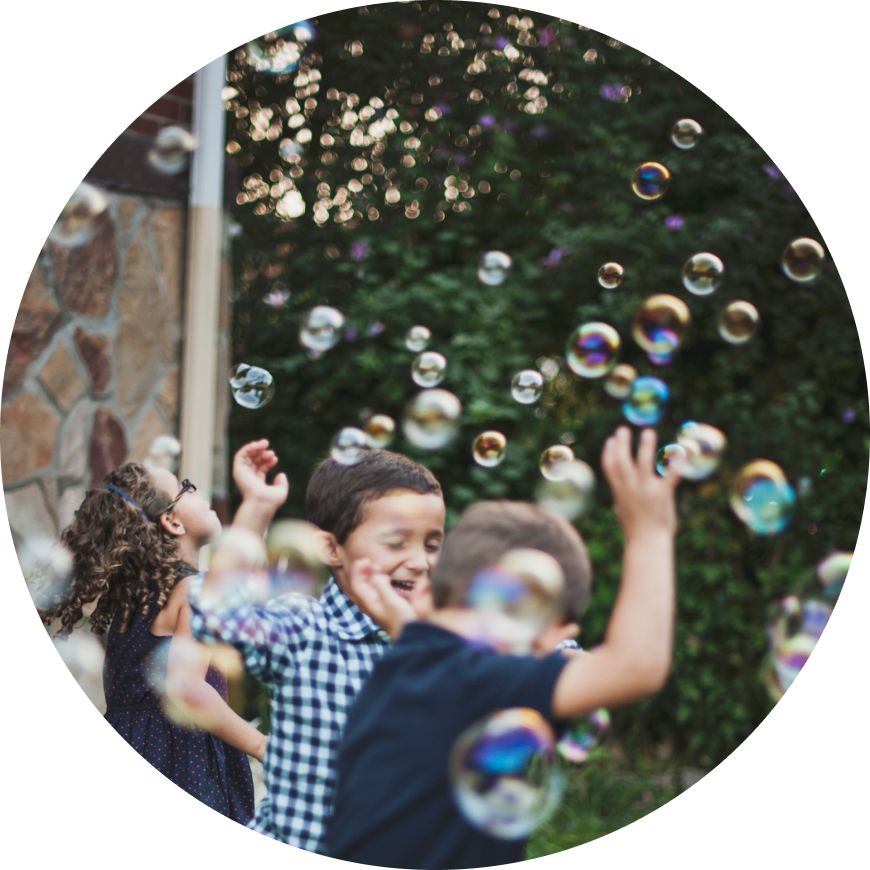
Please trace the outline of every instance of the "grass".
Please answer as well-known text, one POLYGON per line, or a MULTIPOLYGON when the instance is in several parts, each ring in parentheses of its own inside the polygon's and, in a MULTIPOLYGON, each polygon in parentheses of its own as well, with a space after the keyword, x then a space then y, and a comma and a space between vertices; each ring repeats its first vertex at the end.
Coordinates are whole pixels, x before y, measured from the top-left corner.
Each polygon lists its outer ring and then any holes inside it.
POLYGON ((528 841, 527 859, 540 857, 569 849, 613 832, 641 818, 669 801, 685 790, 681 764, 675 761, 635 760, 631 767, 606 747, 593 754, 583 765, 571 767, 567 772, 568 778, 561 804, 549 822, 537 830, 528 841))

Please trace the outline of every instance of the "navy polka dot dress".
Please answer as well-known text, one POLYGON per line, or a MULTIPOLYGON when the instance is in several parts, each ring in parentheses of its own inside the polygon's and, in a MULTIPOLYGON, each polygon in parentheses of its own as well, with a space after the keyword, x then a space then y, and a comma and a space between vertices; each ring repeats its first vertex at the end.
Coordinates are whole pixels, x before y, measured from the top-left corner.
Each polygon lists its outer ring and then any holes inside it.
MULTIPOLYGON (((185 729, 169 720, 162 710, 160 700, 165 684, 170 637, 156 637, 150 631, 150 625, 158 611, 153 608, 147 618, 137 612, 124 633, 117 631, 117 617, 109 630, 103 678, 107 705, 106 719, 136 751, 173 782, 210 807, 242 824, 246 824, 254 814, 254 789, 251 771, 246 755, 206 731, 185 729)), ((207 682, 227 700, 227 683, 223 673, 211 665, 206 676, 207 682)))

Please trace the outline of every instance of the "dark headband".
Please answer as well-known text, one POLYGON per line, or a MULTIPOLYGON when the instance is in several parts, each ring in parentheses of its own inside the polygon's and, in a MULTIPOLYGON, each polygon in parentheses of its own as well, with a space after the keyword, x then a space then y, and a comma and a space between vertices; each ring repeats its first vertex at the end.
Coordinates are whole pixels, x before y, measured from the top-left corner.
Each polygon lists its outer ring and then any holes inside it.
POLYGON ((118 494, 133 506, 136 510, 139 513, 150 522, 154 522, 142 509, 134 499, 127 493, 121 489, 111 484, 106 484, 105 488, 110 490, 118 494))

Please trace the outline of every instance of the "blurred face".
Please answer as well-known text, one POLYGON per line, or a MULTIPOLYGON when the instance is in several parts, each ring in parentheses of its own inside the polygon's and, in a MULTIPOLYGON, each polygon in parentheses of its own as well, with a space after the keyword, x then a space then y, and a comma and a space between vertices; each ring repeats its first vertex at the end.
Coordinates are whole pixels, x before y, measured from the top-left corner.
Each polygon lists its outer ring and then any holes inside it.
MULTIPOLYGON (((197 492, 188 491, 183 494, 169 513, 168 517, 184 526, 182 534, 190 536, 193 541, 202 544, 221 532, 222 526, 216 513, 211 509, 207 500, 197 492)), ((157 488, 161 490, 170 501, 175 500, 182 488, 182 484, 174 474, 164 469, 154 469, 149 471, 149 475, 157 488)))
POLYGON ((399 490, 368 503, 364 509, 363 522, 353 530, 343 545, 335 544, 335 558, 330 561, 336 579, 343 588, 353 562, 363 558, 369 559, 391 578, 392 585, 402 597, 410 600, 413 590, 429 578, 429 573, 436 561, 444 538, 445 506, 442 497, 434 494, 423 495, 409 490, 399 490))

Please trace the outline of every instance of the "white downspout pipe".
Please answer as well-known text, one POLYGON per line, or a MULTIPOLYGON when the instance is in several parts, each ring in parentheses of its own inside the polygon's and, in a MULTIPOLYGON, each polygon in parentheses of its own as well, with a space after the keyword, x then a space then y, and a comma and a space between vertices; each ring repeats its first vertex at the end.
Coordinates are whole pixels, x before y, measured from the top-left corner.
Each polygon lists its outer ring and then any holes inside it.
POLYGON ((191 480, 207 498, 211 499, 215 434, 220 286, 223 228, 223 186, 225 139, 225 111, 221 91, 225 87, 226 57, 223 55, 195 73, 193 95, 193 131, 198 143, 191 163, 188 220, 187 260, 180 426, 182 449, 180 476, 191 480))

